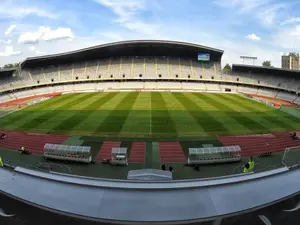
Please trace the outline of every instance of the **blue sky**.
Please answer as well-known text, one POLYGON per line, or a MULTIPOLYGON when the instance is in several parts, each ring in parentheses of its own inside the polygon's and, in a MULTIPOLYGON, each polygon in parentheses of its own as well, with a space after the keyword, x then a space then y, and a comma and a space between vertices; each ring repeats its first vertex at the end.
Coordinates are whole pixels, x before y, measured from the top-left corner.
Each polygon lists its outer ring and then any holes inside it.
POLYGON ((241 63, 240 55, 254 56, 258 57, 257 66, 265 60, 271 60, 274 66, 280 67, 280 55, 295 50, 300 52, 300 0, 209 0, 91 0, 70 0, 66 1, 58 0, 41 1, 37 0, 2 0, 0 11, 0 65, 17 62, 31 56, 43 55, 73 50, 114 41, 140 39, 157 39, 176 40, 192 42, 225 50, 222 63, 241 63))

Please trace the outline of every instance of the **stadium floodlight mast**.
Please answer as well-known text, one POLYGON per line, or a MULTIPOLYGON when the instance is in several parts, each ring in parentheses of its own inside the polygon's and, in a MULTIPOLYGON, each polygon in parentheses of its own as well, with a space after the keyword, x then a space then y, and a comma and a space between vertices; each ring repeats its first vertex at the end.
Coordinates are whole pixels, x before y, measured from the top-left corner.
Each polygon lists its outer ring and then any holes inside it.
POLYGON ((256 57, 246 56, 240 56, 240 57, 243 61, 243 65, 244 63, 244 61, 247 60, 252 60, 253 61, 253 65, 255 65, 255 61, 259 58, 256 57))

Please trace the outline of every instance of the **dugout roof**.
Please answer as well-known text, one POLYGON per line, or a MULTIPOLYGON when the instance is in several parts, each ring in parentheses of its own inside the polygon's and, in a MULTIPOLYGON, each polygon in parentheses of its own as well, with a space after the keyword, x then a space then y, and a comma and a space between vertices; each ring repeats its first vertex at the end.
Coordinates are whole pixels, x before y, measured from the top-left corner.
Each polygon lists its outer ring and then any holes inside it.
POLYGON ((212 61, 220 62, 223 54, 223 50, 217 49, 196 44, 174 41, 152 40, 132 40, 130 41, 124 41, 105 44, 74 51, 63 53, 44 56, 36 57, 31 57, 22 62, 22 66, 33 66, 54 65, 62 63, 67 63, 79 61, 93 60, 94 59, 115 57, 126 56, 170 56, 186 58, 193 58, 197 59, 198 53, 209 53, 212 61))
POLYGON ((300 76, 300 71, 294 70, 290 70, 272 67, 258 66, 247 65, 239 64, 233 64, 232 67, 232 71, 237 72, 251 73, 264 74, 269 75, 269 74, 281 76, 292 76, 290 77, 300 76))

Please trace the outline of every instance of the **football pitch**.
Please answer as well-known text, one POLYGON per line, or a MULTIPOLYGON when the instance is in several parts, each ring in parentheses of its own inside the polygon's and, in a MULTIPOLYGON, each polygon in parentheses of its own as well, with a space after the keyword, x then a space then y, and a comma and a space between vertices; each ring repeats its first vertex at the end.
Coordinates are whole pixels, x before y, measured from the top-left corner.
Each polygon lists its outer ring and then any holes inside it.
POLYGON ((6 116, 0 119, 0 130, 10 130, 43 133, 122 138, 169 138, 192 137, 219 135, 231 135, 265 133, 299 130, 300 124, 299 119, 279 110, 234 94, 198 93, 152 92, 109 92, 105 93, 88 93, 66 94, 26 108, 6 116))

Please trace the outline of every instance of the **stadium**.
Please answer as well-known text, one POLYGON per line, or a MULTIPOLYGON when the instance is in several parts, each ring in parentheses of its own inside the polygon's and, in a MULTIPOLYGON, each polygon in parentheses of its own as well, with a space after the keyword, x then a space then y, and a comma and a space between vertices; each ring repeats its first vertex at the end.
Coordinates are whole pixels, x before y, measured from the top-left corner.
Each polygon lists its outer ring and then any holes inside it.
MULTIPOLYGON (((299 163, 300 129, 300 117, 299 72, 267 67, 262 67, 233 64, 231 71, 225 73, 221 69, 222 50, 190 43, 158 40, 139 40, 110 43, 67 53, 29 58, 21 62, 18 68, 0 70, 0 132, 6 135, 0 142, 0 151, 5 167, 0 169, 1 201, 6 205, 1 207, 6 213, 18 215, 13 224, 24 224, 24 220, 34 224, 53 224, 53 217, 61 225, 72 219, 72 224, 206 224, 222 225, 233 224, 266 224, 266 220, 274 224, 296 224, 300 185, 297 181, 300 172, 297 168, 299 163), (256 161, 254 171, 243 174, 243 169, 250 156, 256 161), (21 147, 26 149, 31 155, 19 153, 21 147), (161 166, 172 166, 172 171, 164 170, 161 166), (235 202, 234 206, 228 206, 228 202, 235 202), (36 188, 35 195, 29 194, 36 188), (26 208, 26 214, 20 209, 26 208)), ((11 217, 3 219, 3 223, 11 224, 11 217)))

